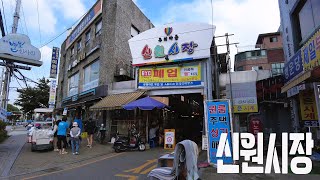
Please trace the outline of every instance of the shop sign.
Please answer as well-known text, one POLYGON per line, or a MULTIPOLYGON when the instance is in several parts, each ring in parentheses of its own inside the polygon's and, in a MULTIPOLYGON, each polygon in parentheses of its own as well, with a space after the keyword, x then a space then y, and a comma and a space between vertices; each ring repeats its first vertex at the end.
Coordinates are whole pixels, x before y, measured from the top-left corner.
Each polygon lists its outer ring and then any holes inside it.
POLYGON ((50 83, 50 90, 49 97, 49 101, 48 105, 49 103, 49 108, 50 108, 54 107, 55 103, 56 95, 56 85, 57 87, 56 80, 54 79, 52 79, 50 83))
POLYGON ((53 47, 52 54, 51 66, 50 71, 50 78, 57 78, 58 63, 59 55, 59 48, 55 47, 53 47))
POLYGON ((251 116, 250 121, 250 133, 251 133, 256 137, 259 132, 263 132, 263 128, 261 120, 258 116, 251 116))
POLYGON ((62 115, 65 116, 67 115, 67 108, 64 108, 63 113, 62 115))
POLYGON ((220 101, 212 102, 208 101, 206 102, 206 106, 207 116, 208 144, 209 162, 212 163, 216 164, 218 159, 223 159, 223 163, 226 164, 233 164, 233 159, 231 155, 231 157, 227 157, 223 155, 222 157, 217 157, 216 155, 219 144, 221 134, 224 133, 229 133, 227 134, 227 138, 229 145, 229 147, 232 147, 231 144, 232 143, 231 138, 231 126, 229 106, 229 101, 227 100, 222 100, 220 101))
POLYGON ((41 54, 38 48, 34 47, 31 43, 30 39, 28 36, 21 34, 8 34, 0 39, 0 59, 8 60, 10 61, 37 66, 41 66, 42 65, 42 61, 40 61, 41 57, 41 54))
POLYGON ((133 66, 141 66, 153 64, 168 63, 186 61, 188 61, 210 57, 210 49, 215 30, 215 26, 207 24, 199 23, 179 23, 175 24, 171 24, 171 26, 162 26, 158 28, 153 28, 146 31, 134 37, 129 40, 129 44, 133 60, 132 63, 133 66))
POLYGON ((102 13, 102 0, 99 0, 94 6, 82 19, 79 23, 73 30, 68 38, 66 42, 66 49, 77 39, 89 25, 90 24, 92 23, 94 19, 102 13))
POLYGON ((291 97, 295 95, 299 94, 299 92, 306 89, 306 88, 305 84, 300 84, 302 85, 298 85, 292 88, 287 91, 287 97, 291 97))
POLYGON ((309 91, 303 91, 299 93, 300 105, 301 117, 302 121, 318 121, 318 115, 316 105, 315 96, 313 90, 309 91))
POLYGON ((295 77, 303 71, 302 59, 301 50, 300 50, 285 64, 284 69, 284 79, 285 83, 289 81, 295 77))
POLYGON ((301 48, 302 54, 303 63, 304 69, 305 71, 310 70, 311 70, 315 67, 319 66, 320 64, 320 29, 318 32, 314 34, 312 38, 301 48))
POLYGON ((139 80, 138 84, 139 88, 149 88, 170 87, 193 86, 200 86, 202 85, 201 76, 201 67, 200 63, 196 65, 188 65, 180 67, 181 66, 171 66, 156 68, 140 68, 139 71, 139 80))
POLYGON ((174 149, 175 147, 175 129, 164 129, 164 149, 174 149))
MULTIPOLYGON (((246 83, 233 83, 232 85, 233 105, 233 109, 234 113, 247 113, 258 112, 257 96, 256 89, 256 82, 248 82, 246 83)), ((231 85, 227 84, 227 98, 231 99, 230 92, 230 86, 231 85)))

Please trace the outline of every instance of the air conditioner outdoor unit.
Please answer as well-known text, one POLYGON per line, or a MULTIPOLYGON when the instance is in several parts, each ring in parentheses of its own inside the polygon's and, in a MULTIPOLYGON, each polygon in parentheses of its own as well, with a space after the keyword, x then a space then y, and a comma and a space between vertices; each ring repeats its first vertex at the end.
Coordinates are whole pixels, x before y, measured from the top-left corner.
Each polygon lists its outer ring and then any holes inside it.
POLYGON ((120 68, 119 71, 119 75, 126 75, 127 73, 125 69, 124 68, 120 68))

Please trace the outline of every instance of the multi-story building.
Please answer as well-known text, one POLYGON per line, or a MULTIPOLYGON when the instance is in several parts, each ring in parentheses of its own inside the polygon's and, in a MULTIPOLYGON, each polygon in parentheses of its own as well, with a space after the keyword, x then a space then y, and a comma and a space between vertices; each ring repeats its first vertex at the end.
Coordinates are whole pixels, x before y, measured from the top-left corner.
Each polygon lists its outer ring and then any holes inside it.
POLYGON ((290 103, 291 119, 294 130, 297 132, 303 128, 306 128, 314 133, 314 137, 318 137, 315 135, 319 125, 320 115, 319 93, 320 61, 320 10, 320 0, 279 0, 279 5, 281 20, 281 28, 280 30, 282 34, 285 57, 285 65, 284 70, 285 84, 281 91, 286 94, 290 103))
POLYGON ((279 31, 271 33, 259 34, 255 47, 256 49, 248 51, 240 52, 235 55, 235 65, 234 71, 245 71, 254 69, 259 70, 271 70, 273 75, 278 75, 283 73, 284 62, 284 58, 282 46, 282 39, 279 31))
POLYGON ((108 94, 108 86, 115 82, 126 80, 134 79, 134 72, 131 66, 131 54, 129 48, 128 40, 139 33, 154 27, 150 21, 131 0, 98 0, 77 25, 72 30, 70 34, 61 46, 61 57, 59 69, 56 109, 61 110, 67 107, 68 111, 68 117, 73 117, 77 114, 81 113, 83 117, 88 116, 88 108, 108 94))

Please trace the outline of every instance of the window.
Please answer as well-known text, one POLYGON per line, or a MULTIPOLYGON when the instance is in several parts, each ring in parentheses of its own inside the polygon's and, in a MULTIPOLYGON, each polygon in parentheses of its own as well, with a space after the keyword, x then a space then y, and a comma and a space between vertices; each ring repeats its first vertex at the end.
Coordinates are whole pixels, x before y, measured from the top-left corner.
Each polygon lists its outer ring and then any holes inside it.
POLYGON ((95 33, 96 31, 96 36, 101 34, 102 22, 101 18, 96 24, 96 30, 95 33))
POLYGON ((275 64, 271 64, 271 70, 273 75, 279 75, 283 74, 284 63, 273 63, 275 64))
POLYGON ((131 28, 131 37, 133 37, 139 34, 140 33, 138 29, 132 25, 131 28))
POLYGON ((80 51, 81 49, 81 38, 77 43, 77 51, 80 51))
POLYGON ((319 14, 320 8, 320 1, 318 0, 308 0, 304 1, 300 1, 302 2, 306 2, 303 4, 298 6, 296 10, 293 15, 293 19, 297 22, 295 22, 295 27, 293 27, 299 29, 296 33, 301 41, 302 40, 306 40, 311 34, 320 24, 320 12, 319 14))
POLYGON ((93 63, 86 67, 85 66, 84 73, 84 78, 83 91, 85 91, 94 88, 98 86, 99 76, 99 71, 100 61, 98 60, 93 63))
POLYGON ((75 52, 74 51, 74 47, 72 47, 71 50, 71 56, 73 56, 75 52))
POLYGON ((68 96, 72 96, 78 94, 79 77, 79 73, 77 73, 75 74, 68 79, 68 96))
POLYGON ((237 66, 237 71, 244 71, 244 67, 243 66, 239 66, 238 68, 237 66))
POLYGON ((90 29, 87 33, 86 31, 85 38, 85 44, 86 46, 89 42, 91 37, 90 38, 91 33, 90 35, 90 29))
POLYGON ((270 42, 278 42, 278 41, 277 37, 271 37, 270 40, 270 42))

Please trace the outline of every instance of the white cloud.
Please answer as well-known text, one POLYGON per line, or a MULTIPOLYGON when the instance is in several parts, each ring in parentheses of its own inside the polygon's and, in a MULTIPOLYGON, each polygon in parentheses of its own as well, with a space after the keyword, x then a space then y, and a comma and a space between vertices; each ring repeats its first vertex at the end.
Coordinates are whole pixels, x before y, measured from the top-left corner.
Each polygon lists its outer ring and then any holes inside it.
POLYGON ((75 20, 80 18, 83 14, 87 12, 87 10, 84 4, 81 0, 48 0, 51 5, 57 10, 55 11, 61 12, 66 19, 70 19, 75 20))
POLYGON ((48 47, 49 46, 45 46, 39 49, 41 53, 41 61, 45 62, 47 61, 51 62, 52 54, 52 48, 48 47))
MULTIPOLYGON (((156 25, 160 25, 175 22, 202 22, 216 25, 216 35, 224 35, 226 32, 236 34, 230 38, 230 43, 235 42, 240 42, 239 46, 255 45, 258 35, 262 33, 275 32, 280 25, 280 20, 279 9, 277 0, 245 0, 240 2, 236 0, 213 1, 213 17, 212 19, 211 0, 192 0, 194 1, 183 3, 169 3, 164 9, 163 15, 158 22, 155 22, 156 25)), ((231 48, 231 54, 232 60, 236 53, 236 49, 233 45, 231 48)), ((215 41, 219 44, 225 44, 225 38, 220 38, 215 41)), ((227 51, 225 47, 219 47, 219 53, 227 51)))

